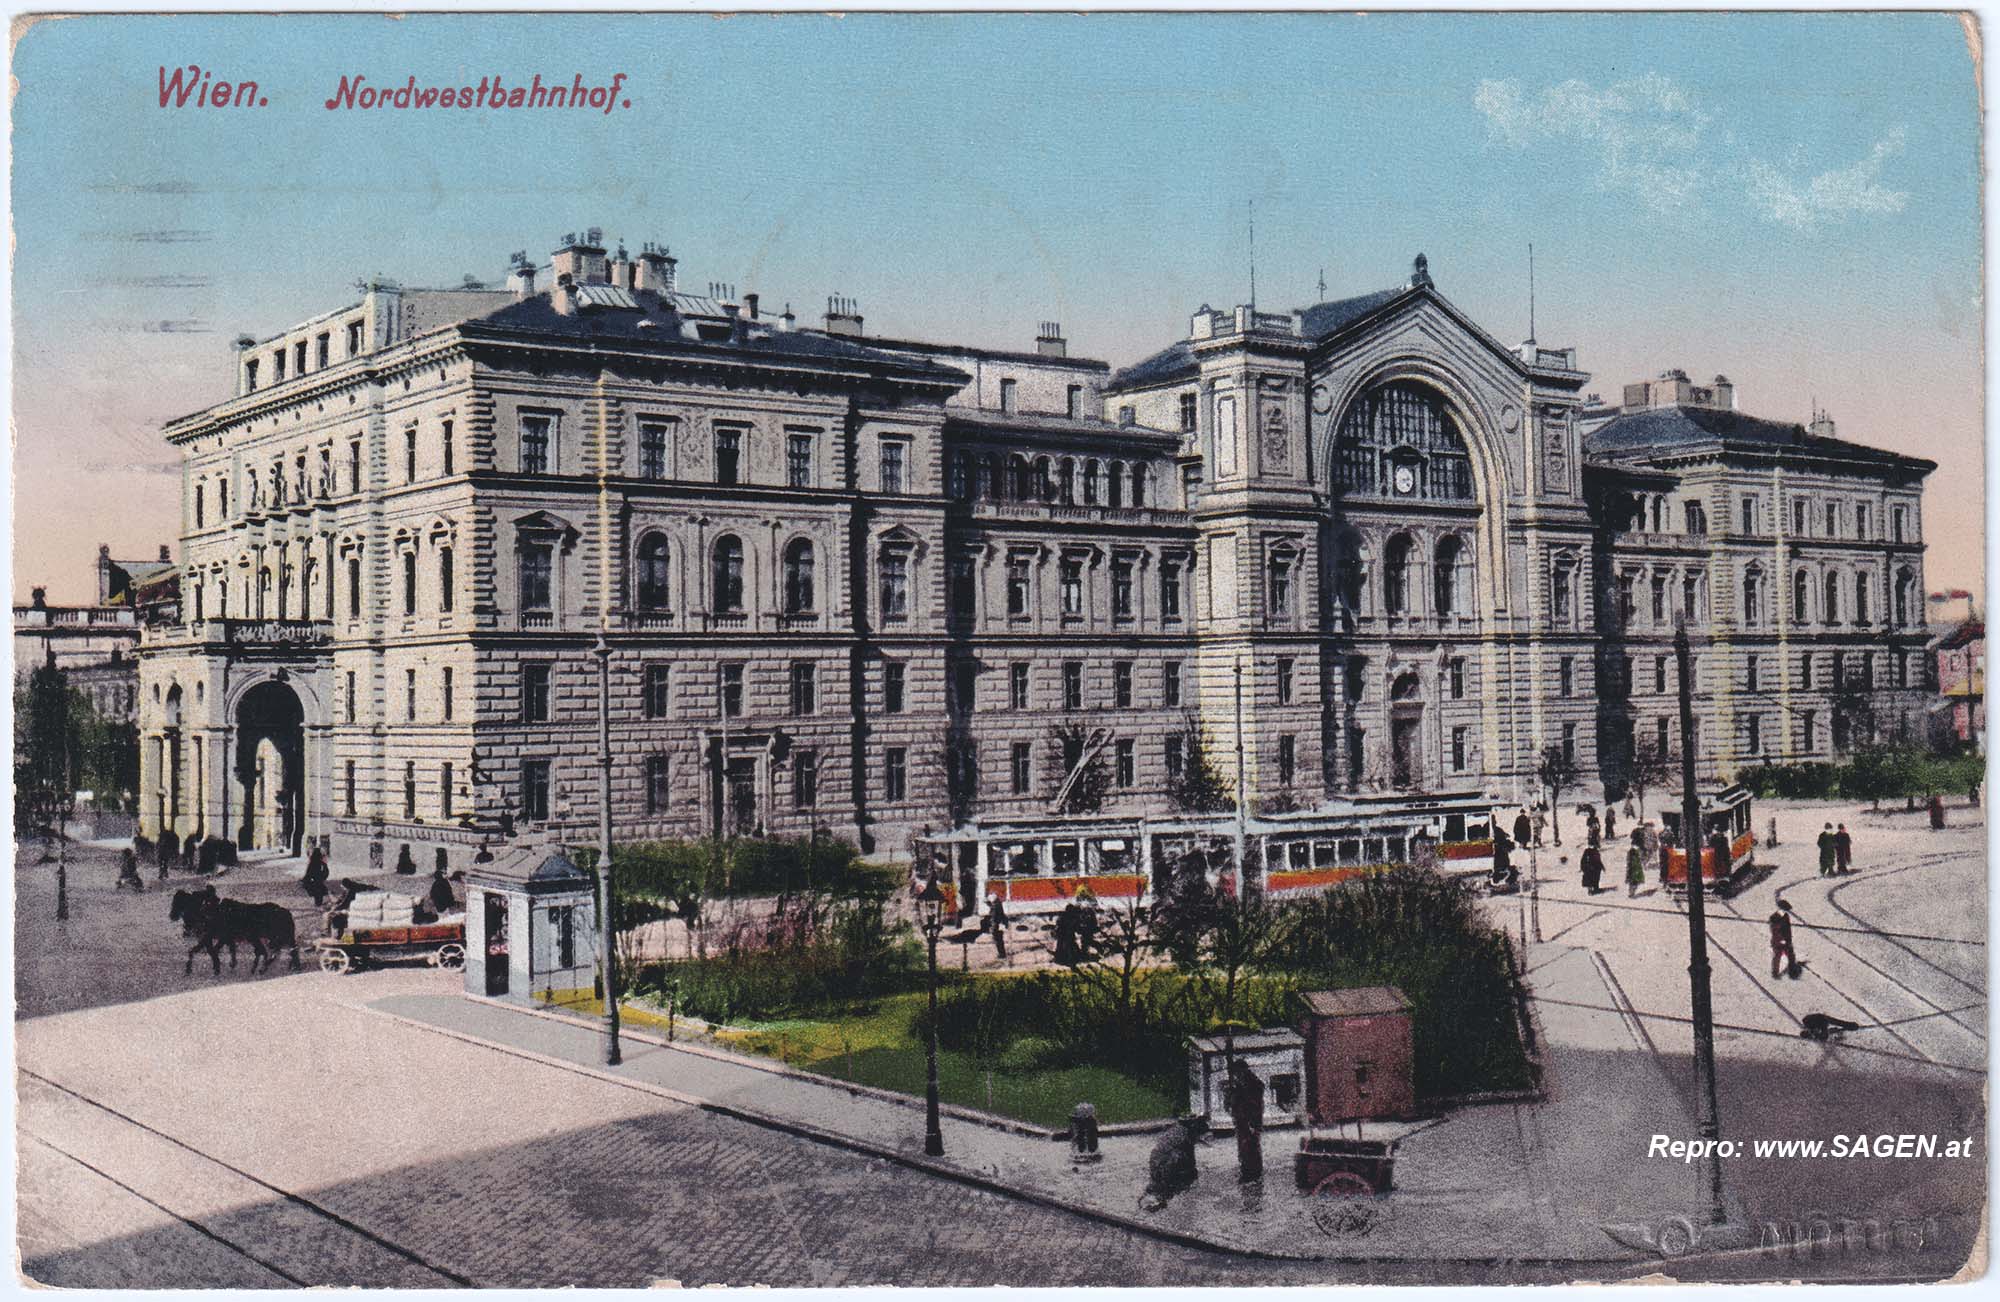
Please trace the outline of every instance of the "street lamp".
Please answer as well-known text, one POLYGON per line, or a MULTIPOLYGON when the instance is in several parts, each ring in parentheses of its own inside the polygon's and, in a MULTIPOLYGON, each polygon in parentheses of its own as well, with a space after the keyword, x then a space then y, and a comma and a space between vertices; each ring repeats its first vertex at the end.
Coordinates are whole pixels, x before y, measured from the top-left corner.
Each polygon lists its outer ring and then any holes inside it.
POLYGON ((929 1033, 927 1047, 927 1075, 925 1152, 927 1156, 940 1157, 944 1155, 939 1112, 937 990, 938 981, 937 946, 944 923, 944 896, 933 874, 917 897, 920 924, 927 942, 929 987, 929 1033))
POLYGON ((615 945, 616 901, 613 879, 612 826, 612 755, 610 745, 610 646, 600 630, 592 650, 598 665, 598 744, 597 763, 599 771, 598 880, 598 928, 603 985, 606 1036, 604 1062, 614 1067, 622 1062, 615 945))

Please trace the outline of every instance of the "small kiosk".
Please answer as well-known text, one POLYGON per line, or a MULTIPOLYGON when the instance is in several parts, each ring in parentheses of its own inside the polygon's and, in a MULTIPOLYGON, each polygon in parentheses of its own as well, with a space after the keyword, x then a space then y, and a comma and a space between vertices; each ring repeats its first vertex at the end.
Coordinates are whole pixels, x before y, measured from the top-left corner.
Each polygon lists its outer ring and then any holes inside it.
POLYGON ((595 994, 597 971, 595 880, 556 845, 501 848, 486 862, 476 861, 466 869, 465 936, 465 992, 470 995, 523 1004, 576 1002, 595 994))
POLYGON ((1307 1108, 1316 1124, 1333 1124, 1361 1119, 1407 1118, 1415 1114, 1411 1004, 1394 985, 1311 992, 1301 996, 1301 1031, 1304 1037, 1307 1108))
MULTIPOLYGON (((1305 1040, 1288 1028, 1238 1032, 1233 1041, 1234 1059, 1244 1063, 1266 1088, 1265 1127, 1299 1124, 1306 1104, 1303 1089, 1305 1040)), ((1227 1053, 1223 1035, 1190 1038, 1188 1069, 1191 1113, 1211 1118, 1211 1128, 1220 1131, 1229 1130, 1227 1053)))

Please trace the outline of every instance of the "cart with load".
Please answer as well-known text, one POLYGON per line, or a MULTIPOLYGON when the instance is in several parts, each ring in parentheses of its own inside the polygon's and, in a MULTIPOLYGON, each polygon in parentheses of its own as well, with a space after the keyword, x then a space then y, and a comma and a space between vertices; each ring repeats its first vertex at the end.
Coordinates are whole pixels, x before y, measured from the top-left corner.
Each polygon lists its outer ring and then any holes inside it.
POLYGON ((431 916, 418 898, 371 890, 354 898, 343 911, 330 914, 327 934, 316 942, 322 969, 343 974, 366 966, 420 959, 432 966, 448 970, 462 969, 465 964, 465 918, 463 912, 431 916))

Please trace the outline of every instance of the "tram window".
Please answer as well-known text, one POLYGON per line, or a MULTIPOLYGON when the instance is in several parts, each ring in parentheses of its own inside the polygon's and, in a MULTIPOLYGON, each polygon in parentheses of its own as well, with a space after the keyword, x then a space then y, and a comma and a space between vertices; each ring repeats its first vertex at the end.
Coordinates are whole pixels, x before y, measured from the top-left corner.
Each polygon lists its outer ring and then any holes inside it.
POLYGON ((1378 864, 1384 862, 1384 839, 1380 837, 1365 837, 1364 842, 1364 861, 1370 864, 1378 864))
POLYGON ((1074 841, 1057 841, 1052 843, 1052 864, 1055 871, 1074 874, 1080 867, 1079 843, 1074 841))
POLYGON ((1340 840, 1338 844, 1339 862, 1345 866, 1351 866, 1361 862, 1361 844, 1358 838, 1349 838, 1340 840))
POLYGON ((1284 856, 1284 847, 1276 843, 1268 843, 1266 847, 1267 869, 1272 870, 1281 870, 1285 867, 1284 856))
POLYGON ((1039 846, 1029 842, 1016 848, 1018 852, 1013 860, 1015 874, 1037 875, 1041 870, 1039 846))
POLYGON ((1291 867, 1298 869, 1310 868, 1311 846, 1306 842, 1294 842, 1289 849, 1291 867))
POLYGON ((1470 841, 1480 841, 1488 839, 1490 835, 1489 826, 1486 822, 1467 823, 1466 830, 1466 839, 1470 841))
POLYGON ((1314 866, 1323 868, 1336 866, 1337 861, 1335 843, 1328 841, 1314 842, 1313 848, 1314 866))
POLYGON ((1398 836, 1387 839, 1387 861, 1394 863, 1404 862, 1406 858, 1406 842, 1404 837, 1398 836))
POLYGON ((1465 816, 1461 814, 1452 814, 1445 817, 1444 825, 1443 840, 1454 842, 1466 840, 1466 823, 1465 816))
POLYGON ((1126 870, 1131 854, 1123 840, 1106 840, 1096 844, 1097 854, 1096 871, 1115 872, 1126 870))
POLYGON ((1009 875, 1011 868, 1007 847, 999 845, 993 845, 988 848, 989 868, 989 873, 997 877, 1009 875))

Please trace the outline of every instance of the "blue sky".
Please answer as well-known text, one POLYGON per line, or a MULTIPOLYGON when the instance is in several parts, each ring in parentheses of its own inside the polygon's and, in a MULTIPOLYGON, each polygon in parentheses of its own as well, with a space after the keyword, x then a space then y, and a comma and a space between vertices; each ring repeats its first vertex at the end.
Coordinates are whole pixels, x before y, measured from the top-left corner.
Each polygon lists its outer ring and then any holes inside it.
MULTIPOLYGON (((1422 249, 1442 290, 1506 342, 1526 333, 1526 247, 1536 245, 1539 337, 1576 345, 1602 391, 1670 366, 1735 378, 1746 410, 1801 419, 1815 396, 1851 436, 1968 466, 1982 455, 1977 87, 1961 28, 1949 15, 743 17, 739 16, 92 17, 41 23, 17 46, 14 157, 18 580, 79 589, 97 541, 143 556, 176 530, 172 480, 126 467, 167 461, 157 424, 221 396, 234 334, 265 332, 341 301, 356 277, 376 271, 417 285, 498 276, 515 248, 544 257, 562 232, 594 224, 629 242, 667 241, 687 282, 727 281, 814 314, 833 291, 859 298, 871 331, 1019 347, 1043 318, 1063 320, 1075 350, 1122 365, 1184 333, 1191 309, 1248 295, 1247 205, 1256 201, 1259 303, 1278 308, 1309 302, 1322 268, 1332 295, 1396 284, 1422 249), (341 74, 458 84, 537 73, 596 82, 626 72, 633 109, 612 114, 325 112, 341 74), (158 109, 161 63, 258 80, 271 106, 258 112, 158 109)), ((1983 477, 1956 473, 1933 481, 1930 536, 1980 537, 1983 477)), ((1979 555, 1933 545, 1932 587, 1977 581, 1979 555)))

